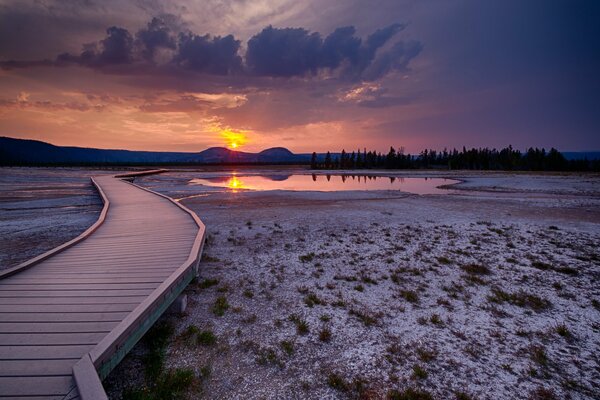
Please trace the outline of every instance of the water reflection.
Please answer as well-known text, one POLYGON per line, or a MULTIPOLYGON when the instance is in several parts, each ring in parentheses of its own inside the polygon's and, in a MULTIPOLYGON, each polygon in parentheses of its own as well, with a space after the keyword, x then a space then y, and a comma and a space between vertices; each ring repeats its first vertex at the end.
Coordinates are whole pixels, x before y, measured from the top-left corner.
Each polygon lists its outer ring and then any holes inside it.
POLYGON ((442 178, 420 178, 386 177, 350 174, 338 175, 325 174, 297 175, 280 174, 274 175, 234 175, 192 179, 189 183, 215 187, 223 187, 233 191, 244 190, 280 190, 303 191, 323 191, 382 190, 398 190, 418 194, 443 194, 448 192, 444 189, 440 189, 439 186, 452 184, 459 181, 442 178))

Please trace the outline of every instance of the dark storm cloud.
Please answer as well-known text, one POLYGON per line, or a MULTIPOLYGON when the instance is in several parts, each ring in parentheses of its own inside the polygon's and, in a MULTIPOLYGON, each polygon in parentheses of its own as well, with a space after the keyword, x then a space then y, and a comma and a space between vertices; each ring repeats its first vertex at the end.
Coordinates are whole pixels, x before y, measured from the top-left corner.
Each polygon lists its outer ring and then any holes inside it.
POLYGON ((97 43, 84 45, 84 48, 80 55, 74 55, 67 53, 63 53, 57 56, 56 61, 56 65, 64 65, 74 63, 86 66, 99 68, 112 65, 129 64, 133 62, 134 58, 133 54, 134 44, 134 40, 131 34, 126 29, 112 26, 106 30, 107 35, 106 38, 97 43))
POLYGON ((238 53, 240 46, 240 41, 235 39, 231 34, 224 37, 211 37, 208 35, 201 36, 190 33, 186 34, 180 34, 178 52, 173 61, 181 67, 200 72, 219 75, 226 75, 232 73, 239 72, 242 68, 242 60, 238 53))
POLYGON ((421 52, 422 46, 417 42, 405 43, 401 41, 395 43, 391 49, 378 55, 378 51, 388 43, 391 38, 406 27, 401 24, 392 24, 369 35, 365 41, 355 35, 355 28, 351 26, 338 28, 323 40, 320 34, 300 28, 288 28, 280 29, 269 26, 249 40, 246 56, 248 71, 254 75, 285 77, 315 75, 320 69, 340 70, 340 75, 347 78, 376 79, 393 70, 406 69, 409 61, 421 52), (375 67, 368 74, 364 75, 371 67, 375 67))
POLYGON ((289 28, 279 29, 269 26, 253 37, 248 42, 248 50, 246 54, 247 64, 252 73, 265 76, 276 76, 287 77, 304 74, 308 72, 315 73, 319 65, 320 52, 322 45, 322 39, 318 33, 313 33, 301 28, 289 28))
POLYGON ((168 25, 161 19, 155 17, 148 24, 147 28, 139 30, 136 37, 144 59, 153 61, 157 50, 163 48, 172 50, 176 49, 176 37, 168 25))
POLYGON ((0 62, 0 66, 5 69, 25 68, 39 66, 64 66, 73 64, 120 73, 138 74, 142 71, 178 74, 177 69, 215 75, 250 75, 262 77, 313 77, 325 69, 332 75, 347 80, 375 80, 392 71, 406 69, 411 59, 418 55, 422 47, 419 43, 398 41, 391 46, 387 46, 391 39, 406 26, 401 24, 393 24, 375 31, 364 40, 356 35, 356 30, 353 26, 339 27, 323 39, 320 33, 300 28, 275 28, 270 25, 249 39, 244 61, 240 53, 241 42, 232 35, 221 36, 199 35, 189 32, 177 32, 164 19, 155 17, 134 35, 124 28, 114 26, 107 29, 105 38, 97 42, 84 45, 80 54, 62 53, 53 60, 20 61, 14 60, 0 62), (157 54, 162 50, 167 50, 167 59, 158 60, 157 54), (133 65, 129 70, 122 66, 133 65), (158 64, 160 71, 154 69, 158 64))

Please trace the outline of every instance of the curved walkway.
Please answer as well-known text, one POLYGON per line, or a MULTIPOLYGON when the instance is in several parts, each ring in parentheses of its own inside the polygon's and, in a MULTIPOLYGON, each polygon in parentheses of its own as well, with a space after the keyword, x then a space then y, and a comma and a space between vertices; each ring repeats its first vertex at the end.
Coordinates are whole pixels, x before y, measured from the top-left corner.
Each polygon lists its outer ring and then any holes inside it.
POLYGON ((106 204, 97 223, 73 241, 0 275, 0 397, 101 399, 106 397, 100 382, 133 346, 195 276, 204 238, 204 226, 195 214, 167 197, 139 187, 112 176, 101 176, 92 178, 106 204))

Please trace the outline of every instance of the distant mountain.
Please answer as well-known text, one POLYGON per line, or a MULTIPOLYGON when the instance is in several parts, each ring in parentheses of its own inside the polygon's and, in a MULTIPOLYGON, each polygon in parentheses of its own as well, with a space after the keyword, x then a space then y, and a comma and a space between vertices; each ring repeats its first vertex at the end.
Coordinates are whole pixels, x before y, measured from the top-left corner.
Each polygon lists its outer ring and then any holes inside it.
POLYGON ((197 153, 136 151, 57 146, 41 141, 0 137, 0 165, 39 164, 166 164, 214 164, 273 163, 309 163, 311 154, 295 154, 287 149, 279 147, 267 149, 257 153, 251 153, 231 150, 223 147, 212 147, 197 153))
POLYGON ((600 151, 593 151, 591 152, 562 152, 563 156, 568 160, 581 160, 585 159, 590 160, 600 160, 600 151))

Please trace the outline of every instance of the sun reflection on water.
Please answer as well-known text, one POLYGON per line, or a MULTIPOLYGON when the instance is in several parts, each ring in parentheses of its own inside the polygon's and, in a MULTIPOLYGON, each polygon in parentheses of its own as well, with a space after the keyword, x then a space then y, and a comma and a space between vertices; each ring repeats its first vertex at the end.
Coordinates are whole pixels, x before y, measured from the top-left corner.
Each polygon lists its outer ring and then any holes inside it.
POLYGON ((277 190, 310 191, 395 190, 418 194, 439 194, 448 193, 447 189, 440 188, 440 186, 456 183, 458 181, 442 178, 412 177, 386 177, 382 176, 345 174, 337 175, 326 174, 322 175, 316 174, 284 174, 262 175, 239 175, 235 172, 230 175, 208 178, 200 178, 192 179, 189 183, 225 188, 232 192, 236 192, 248 190, 277 190))
POLYGON ((233 175, 234 176, 231 176, 227 182, 227 187, 235 191, 238 189, 244 189, 243 183, 242 182, 237 176, 233 175))

